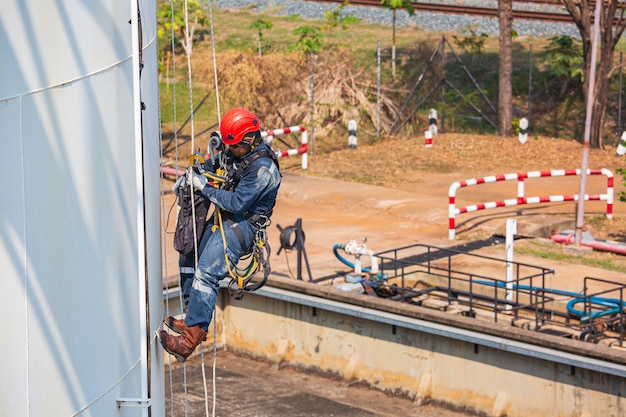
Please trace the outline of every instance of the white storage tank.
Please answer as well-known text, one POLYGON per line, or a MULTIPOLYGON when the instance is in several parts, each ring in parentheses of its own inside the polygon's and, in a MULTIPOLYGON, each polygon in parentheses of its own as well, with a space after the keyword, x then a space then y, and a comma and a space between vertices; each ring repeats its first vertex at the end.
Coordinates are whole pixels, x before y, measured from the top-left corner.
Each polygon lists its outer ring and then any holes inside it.
POLYGON ((3 320, 3 335, 0 344, 3 365, 0 389, 0 415, 37 417, 62 416, 147 416, 151 406, 153 416, 163 415, 163 372, 162 355, 148 353, 157 345, 153 335, 162 315, 159 183, 159 133, 155 2, 144 0, 3 0, 0 16, 0 227, 0 310, 3 320), (140 73, 140 58, 145 66, 140 73))

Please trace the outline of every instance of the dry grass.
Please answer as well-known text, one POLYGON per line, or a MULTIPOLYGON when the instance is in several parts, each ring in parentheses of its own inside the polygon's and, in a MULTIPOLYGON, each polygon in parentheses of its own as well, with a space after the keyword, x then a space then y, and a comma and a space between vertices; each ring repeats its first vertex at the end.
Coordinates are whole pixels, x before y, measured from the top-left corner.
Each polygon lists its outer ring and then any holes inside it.
MULTIPOLYGON (((310 63, 307 56, 300 53, 277 53, 261 56, 255 54, 232 51, 221 52, 217 61, 217 73, 221 111, 234 107, 247 107, 260 117, 264 126, 271 129, 302 124, 308 125, 311 119, 310 92, 310 63)), ((329 149, 337 149, 332 138, 347 132, 348 121, 352 119, 359 120, 361 124, 360 128, 371 133, 379 115, 377 101, 372 99, 376 94, 376 82, 364 68, 354 68, 350 66, 350 57, 340 51, 331 51, 315 57, 314 102, 313 117, 318 138, 329 149)), ((205 87, 213 96, 210 101, 215 102, 214 73, 213 59, 210 50, 198 48, 193 55, 194 83, 205 87)), ((397 103, 388 95, 380 95, 380 124, 383 131, 389 131, 399 110, 397 103)), ((213 122, 217 122, 217 111, 213 107, 209 112, 213 122)))
MULTIPOLYGON (((349 149, 346 136, 342 149, 331 153, 317 149, 313 138, 313 153, 307 175, 351 180, 411 191, 414 186, 424 182, 424 178, 430 173, 461 175, 457 180, 500 174, 529 171, 561 169, 575 169, 581 166, 583 151, 582 145, 575 141, 540 137, 530 138, 525 145, 521 145, 516 138, 501 138, 494 136, 485 136, 458 134, 440 134, 434 136, 432 148, 424 148, 424 136, 407 138, 389 137, 369 145, 359 146, 355 149, 349 149)), ((617 168, 624 166, 624 159, 616 156, 614 148, 603 150, 593 149, 589 151, 588 168, 607 168, 615 172, 617 168)))

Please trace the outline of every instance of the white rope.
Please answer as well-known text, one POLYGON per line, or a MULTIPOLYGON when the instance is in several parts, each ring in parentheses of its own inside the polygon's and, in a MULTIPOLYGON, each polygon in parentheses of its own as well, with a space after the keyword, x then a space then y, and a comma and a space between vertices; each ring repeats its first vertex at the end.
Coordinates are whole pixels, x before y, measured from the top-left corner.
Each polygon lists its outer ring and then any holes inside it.
MULTIPOLYGON (((189 8, 188 1, 184 0, 185 37, 184 41, 187 61, 189 92, 190 123, 191 131, 190 139, 191 145, 190 158, 192 162, 195 152, 195 130, 193 96, 193 73, 191 64, 192 40, 189 23, 189 8)), ((179 145, 177 131, 177 109, 176 100, 177 94, 176 89, 177 81, 176 76, 175 47, 174 0, 170 0, 171 22, 171 29, 173 80, 173 125, 175 148, 175 164, 177 174, 179 167, 179 145)), ((221 120, 221 115, 218 89, 213 18, 212 8, 209 0, 210 27, 211 33, 217 106, 218 124, 221 120)), ((216 319, 214 310, 213 319, 214 328, 213 343, 213 402, 212 417, 216 416, 216 368, 217 346, 217 334, 216 319)), ((203 347, 200 343, 201 365, 205 397, 205 414, 209 416, 208 403, 208 394, 203 347)), ((168 362, 170 373, 170 412, 174 416, 174 393, 171 360, 168 354, 168 362)), ((185 416, 188 416, 187 379, 187 372, 186 363, 183 363, 183 379, 185 416)), ((194 220, 193 225, 194 247, 194 270, 198 269, 198 240, 196 223, 194 220)), ((182 284, 179 273, 179 300, 181 308, 181 315, 184 311, 184 305, 182 284)), ((194 195, 192 191, 191 196, 192 218, 196 219, 194 195)), ((169 317, 169 303, 166 297, 166 312, 169 317)), ((165 269, 167 277, 167 261, 165 269)), ((167 244, 164 237, 164 246, 167 244)), ((161 211, 165 212, 164 206, 161 211)))
MULTIPOLYGON (((214 30, 212 1, 208 0, 209 10, 209 17, 211 40, 213 61, 216 104, 218 127, 221 122, 221 115, 219 89, 217 74, 217 67, 216 52, 214 30)), ((213 363, 212 367, 213 371, 212 375, 213 381, 212 380, 213 392, 213 399, 212 416, 215 417, 216 413, 216 373, 217 345, 216 347, 217 339, 217 312, 214 308, 213 317, 213 363)), ((208 415, 208 408, 207 413, 208 415)))
MULTIPOLYGON (((212 1, 208 0, 209 8, 209 16, 212 51, 214 70, 215 93, 218 123, 218 127, 221 121, 221 115, 219 95, 219 90, 217 74, 217 67, 216 54, 214 30, 212 1)), ((215 417, 216 413, 216 366, 217 350, 216 346, 217 340, 217 326, 216 328, 217 314, 216 309, 214 309, 213 316, 213 327, 214 331, 213 338, 213 358, 212 373, 213 399, 212 416, 215 417)), ((206 409, 208 415, 208 408, 207 410, 206 409)), ((206 393, 206 386, 205 391, 206 393)))
MULTIPOLYGON (((191 61, 192 43, 193 40, 190 31, 189 24, 188 1, 184 0, 185 12, 185 34, 188 75, 189 89, 190 124, 191 130, 191 160, 193 161, 195 150, 195 127, 194 116, 193 93, 193 82, 191 61)), ((195 194, 192 189, 191 196, 191 202, 193 225, 194 249, 194 269, 197 273, 198 263, 198 244, 195 205, 195 194)), ((201 354, 201 365, 203 380, 205 403, 205 415, 208 417, 208 394, 205 369, 204 352, 202 342, 199 346, 201 354)), ((213 366, 213 417, 215 417, 215 407, 216 401, 215 380, 216 382, 215 366, 213 366)), ((190 166, 188 174, 191 175, 191 168, 190 166)), ((215 338, 213 342, 215 347, 216 342, 215 338)))
POLYGON ((212 4, 211 0, 209 0, 209 5, 210 29, 212 45, 212 52, 214 69, 214 73, 215 93, 217 110, 218 126, 221 121, 221 116, 220 101, 218 80, 217 73, 216 49, 215 44, 215 40, 213 27, 213 19, 212 4))
MULTIPOLYGON (((171 38, 173 90, 173 126, 175 149, 175 157, 176 179, 178 181, 179 159, 177 117, 177 80, 175 50, 175 20, 174 1, 170 0, 171 26, 171 38)), ((175 407, 171 357, 167 355, 169 373, 170 405, 170 415, 175 416, 174 405, 175 407)), ((183 386, 184 408, 184 416, 188 417, 187 384, 187 371, 186 364, 183 364, 183 386)), ((181 316, 184 311, 184 303, 182 289, 182 283, 180 279, 180 274, 178 274, 179 290, 179 302, 181 316)), ((168 297, 166 297, 166 316, 170 316, 168 297)), ((167 271, 167 258, 165 258, 166 277, 168 276, 167 271)), ((168 250, 164 250, 165 255, 168 250)))
POLYGON ((193 87, 192 76, 191 60, 192 44, 192 40, 189 28, 188 1, 186 0, 184 1, 185 15, 185 35, 186 51, 188 75, 189 93, 190 115, 191 137, 191 148, 192 156, 195 148, 195 130, 194 119, 193 96, 192 85, 193 87))
POLYGON ((214 399, 213 403, 212 416, 215 417, 216 413, 216 370, 217 347, 216 345, 217 337, 216 312, 214 312, 213 319, 214 326, 213 327, 214 332, 213 333, 213 341, 214 339, 213 348, 213 399, 214 399))
MULTIPOLYGON (((161 182, 161 221, 163 226, 162 235, 162 248, 167 248, 167 225, 165 205, 164 174, 161 172, 160 184, 161 182)), ((173 391, 172 380, 172 371, 169 354, 167 355, 169 375, 169 380, 170 398, 172 398, 173 391)), ((163 276, 168 277, 168 268, 167 251, 163 249, 163 254, 164 258, 163 263, 164 267, 163 276)), ((160 157, 163 161, 163 143, 162 132, 160 128, 159 133, 159 137, 160 157)), ((169 302, 169 297, 165 297, 165 308, 166 316, 168 316, 170 311, 169 302)), ((169 282, 166 278, 165 283, 165 290, 166 294, 169 293, 169 282)), ((171 401, 171 415, 173 415, 173 401, 171 401)), ((159 101, 159 120, 161 120, 160 107, 160 103, 159 101)), ((158 96, 160 101, 160 97, 158 96)))

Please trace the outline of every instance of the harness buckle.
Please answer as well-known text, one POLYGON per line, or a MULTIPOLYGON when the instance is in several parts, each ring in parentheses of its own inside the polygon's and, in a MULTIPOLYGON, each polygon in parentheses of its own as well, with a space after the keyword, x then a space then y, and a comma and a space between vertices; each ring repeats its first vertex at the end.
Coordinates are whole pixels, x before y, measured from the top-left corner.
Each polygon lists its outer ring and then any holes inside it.
POLYGON ((246 218, 257 230, 264 229, 271 224, 271 220, 269 216, 255 213, 251 215, 246 217, 246 218))

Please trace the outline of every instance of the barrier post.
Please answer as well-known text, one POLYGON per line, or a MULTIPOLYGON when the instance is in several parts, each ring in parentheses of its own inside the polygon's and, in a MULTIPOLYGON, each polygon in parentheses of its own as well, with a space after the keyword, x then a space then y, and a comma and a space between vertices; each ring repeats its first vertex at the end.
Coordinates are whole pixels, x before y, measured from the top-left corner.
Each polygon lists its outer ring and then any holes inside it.
POLYGON ((616 153, 618 156, 622 156, 626 154, 626 132, 625 130, 622 134, 621 139, 619 140, 617 149, 616 153))
POLYGON ((429 119, 429 129, 432 134, 436 134, 438 133, 437 120, 437 110, 431 108, 428 115, 429 119))
POLYGON ((426 130, 424 133, 425 139, 425 148, 430 148, 433 146, 432 143, 432 133, 430 130, 426 130))
POLYGON ((518 139, 520 143, 520 144, 524 144, 527 142, 528 136, 529 121, 525 118, 521 118, 519 124, 519 130, 518 139))
POLYGON ((348 132, 349 136, 348 141, 349 147, 354 150, 357 146, 357 137, 356 133, 357 129, 357 124, 356 120, 350 120, 348 124, 348 132))

